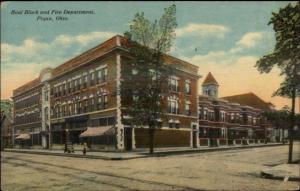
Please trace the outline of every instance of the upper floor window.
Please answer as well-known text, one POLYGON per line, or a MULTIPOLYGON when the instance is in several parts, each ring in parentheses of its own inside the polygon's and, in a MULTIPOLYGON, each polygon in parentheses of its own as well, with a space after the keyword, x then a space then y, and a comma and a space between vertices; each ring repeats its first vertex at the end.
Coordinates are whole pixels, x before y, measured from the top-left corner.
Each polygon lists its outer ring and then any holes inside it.
POLYGON ((104 68, 97 71, 97 82, 100 83, 105 82, 107 78, 107 68, 104 68))
POLYGON ((168 112, 173 114, 177 114, 179 113, 178 98, 174 97, 169 97, 168 100, 168 112))
POLYGON ((83 88, 87 88, 88 78, 88 76, 86 74, 83 78, 83 88))
POLYGON ((107 108, 108 96, 106 95, 102 95, 98 97, 98 102, 97 100, 98 104, 97 102, 97 108, 98 110, 105 109, 107 108))
POLYGON ((185 93, 190 94, 191 93, 191 89, 190 84, 191 86, 190 81, 191 80, 185 80, 185 93))
POLYGON ((95 83, 95 74, 93 71, 90 76, 90 84, 92 87, 95 83))
POLYGON ((173 76, 169 78, 169 90, 173 91, 178 92, 178 78, 173 76))
POLYGON ((78 89, 80 89, 82 85, 82 78, 79 78, 78 83, 78 89))
POLYGON ((49 110, 47 106, 44 111, 45 113, 45 121, 48 121, 49 119, 49 110))
POLYGON ((186 115, 191 115, 191 107, 190 109, 191 102, 190 101, 186 101, 185 106, 185 111, 186 115))
POLYGON ((220 114, 220 120, 221 122, 225 122, 225 116, 226 116, 224 111, 221 111, 220 114))
POLYGON ((135 75, 139 72, 138 71, 137 69, 132 69, 132 74, 135 75))
POLYGON ((47 90, 45 90, 44 95, 44 100, 47 101, 49 100, 48 93, 50 92, 47 90))
POLYGON ((74 91, 77 91, 78 89, 78 83, 76 79, 74 82, 74 91))

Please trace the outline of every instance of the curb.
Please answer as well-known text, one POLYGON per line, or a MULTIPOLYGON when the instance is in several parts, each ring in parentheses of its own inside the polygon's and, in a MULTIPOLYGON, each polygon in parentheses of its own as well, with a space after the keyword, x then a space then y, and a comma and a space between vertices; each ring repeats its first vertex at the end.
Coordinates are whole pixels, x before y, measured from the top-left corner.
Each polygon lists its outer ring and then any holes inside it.
POLYGON ((223 147, 225 148, 220 147, 203 149, 189 150, 168 151, 161 151, 163 152, 158 151, 152 155, 151 155, 147 153, 143 153, 144 155, 156 157, 161 157, 173 155, 177 155, 193 153, 203 153, 210 152, 223 151, 230 150, 247 149, 263 147, 267 147, 280 146, 286 145, 284 144, 273 144, 271 145, 251 145, 232 147, 223 147))
POLYGON ((223 151, 230 150, 247 149, 265 147, 281 146, 286 144, 273 144, 269 145, 265 144, 267 145, 250 145, 234 147, 227 147, 223 148, 221 147, 201 149, 189 150, 177 150, 171 151, 158 151, 155 153, 151 155, 147 153, 140 153, 140 156, 124 157, 108 157, 104 156, 86 155, 63 153, 48 152, 21 150, 10 150, 4 149, 5 152, 11 152, 29 154, 51 155, 54 156, 70 157, 81 158, 99 159, 106 160, 127 160, 140 158, 157 157, 163 157, 175 155, 180 155, 192 153, 203 153, 210 152, 223 151))
MULTIPOLYGON (((261 177, 263 178, 277 180, 282 180, 284 181, 286 177, 284 176, 274 176, 273 174, 262 171, 261 172, 261 177)), ((295 181, 299 182, 300 181, 300 177, 288 177, 288 181, 295 181)))

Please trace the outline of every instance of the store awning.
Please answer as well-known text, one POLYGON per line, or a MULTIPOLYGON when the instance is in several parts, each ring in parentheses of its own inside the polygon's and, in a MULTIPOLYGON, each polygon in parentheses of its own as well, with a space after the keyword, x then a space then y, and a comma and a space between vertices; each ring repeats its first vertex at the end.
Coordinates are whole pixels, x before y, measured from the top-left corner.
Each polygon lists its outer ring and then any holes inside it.
POLYGON ((30 139, 30 134, 22 134, 18 135, 15 139, 26 140, 30 139))
POLYGON ((114 127, 110 126, 106 126, 102 127, 92 127, 86 128, 88 129, 79 135, 80 138, 85 137, 92 137, 106 135, 113 135, 114 133, 114 127))

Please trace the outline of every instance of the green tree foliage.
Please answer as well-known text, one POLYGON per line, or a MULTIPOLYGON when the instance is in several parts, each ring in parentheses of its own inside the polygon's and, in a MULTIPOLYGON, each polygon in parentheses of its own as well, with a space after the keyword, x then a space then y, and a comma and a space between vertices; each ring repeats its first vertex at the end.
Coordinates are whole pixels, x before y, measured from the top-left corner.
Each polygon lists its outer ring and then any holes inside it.
POLYGON ((177 25, 176 18, 176 6, 172 5, 164 10, 162 17, 157 21, 152 22, 145 18, 144 13, 137 13, 130 25, 130 30, 124 33, 125 37, 131 42, 131 46, 129 50, 131 58, 128 62, 128 67, 125 68, 125 72, 124 79, 121 86, 121 94, 126 97, 127 103, 125 113, 131 117, 123 118, 123 122, 128 124, 129 123, 133 126, 149 126, 149 150, 153 154, 155 128, 160 127, 160 118, 164 111, 163 109, 162 100, 168 89, 168 79, 173 70, 171 66, 164 63, 162 59, 163 55, 169 51, 175 38, 175 29, 177 25))
POLYGON ((281 70, 280 75, 284 76, 285 80, 281 83, 280 88, 273 94, 276 95, 292 98, 292 106, 290 114, 290 139, 289 158, 289 162, 292 162, 293 138, 293 130, 295 119, 295 102, 297 87, 299 87, 300 81, 300 12, 299 1, 295 6, 290 4, 284 8, 280 9, 278 13, 273 13, 269 23, 267 24, 273 24, 273 28, 275 32, 276 44, 273 52, 269 54, 262 57, 256 64, 257 69, 262 73, 269 73, 275 65, 281 70))

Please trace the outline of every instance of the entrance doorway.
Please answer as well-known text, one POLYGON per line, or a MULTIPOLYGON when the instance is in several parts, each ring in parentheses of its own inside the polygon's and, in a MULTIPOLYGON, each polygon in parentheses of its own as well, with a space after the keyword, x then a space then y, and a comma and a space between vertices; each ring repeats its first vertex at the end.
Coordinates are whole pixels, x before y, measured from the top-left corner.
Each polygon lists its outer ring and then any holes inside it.
POLYGON ((192 144, 193 148, 197 148, 197 131, 193 131, 192 140, 192 144))
POLYGON ((124 135, 125 139, 124 137, 124 142, 125 150, 128 151, 132 150, 132 128, 124 128, 124 135))

